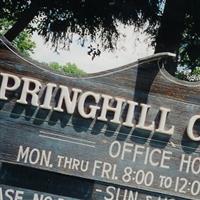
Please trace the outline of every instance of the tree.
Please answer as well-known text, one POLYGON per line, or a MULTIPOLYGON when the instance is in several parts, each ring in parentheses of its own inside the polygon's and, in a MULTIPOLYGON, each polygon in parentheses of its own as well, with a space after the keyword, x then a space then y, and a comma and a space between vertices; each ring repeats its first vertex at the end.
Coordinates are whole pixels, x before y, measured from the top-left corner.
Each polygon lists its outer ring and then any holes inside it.
MULTIPOLYGON (((17 36, 13 42, 14 46, 23 54, 27 56, 34 52, 34 49, 36 46, 35 42, 31 40, 31 34, 26 30, 24 30, 17 36)), ((0 35, 6 34, 5 33, 14 23, 14 21, 6 19, 7 18, 4 18, 0 19, 0 35)))
POLYGON ((156 40, 157 45, 155 51, 156 52, 165 52, 163 51, 177 53, 181 39, 182 39, 182 34, 184 30, 184 23, 186 12, 186 1, 188 0, 174 0, 176 1, 167 0, 165 5, 163 14, 160 23, 160 28, 159 28, 156 40))
POLYGON ((199 55, 200 49, 200 15, 198 10, 200 6, 200 1, 195 1, 193 5, 188 6, 188 10, 190 10, 190 13, 188 13, 185 19, 185 28, 182 34, 182 38, 178 54, 179 64, 190 69, 195 73, 200 70, 195 69, 199 67, 200 67, 200 53, 199 55))
POLYGON ((68 63, 64 65, 62 65, 56 62, 52 62, 52 63, 47 64, 50 68, 57 72, 64 73, 62 74, 73 76, 80 77, 85 75, 87 73, 77 67, 77 65, 73 63, 68 63))
POLYGON ((136 28, 141 27, 147 20, 149 23, 148 31, 153 32, 155 27, 159 20, 161 12, 160 9, 160 4, 165 0, 103 0, 99 1, 89 0, 68 0, 70 1, 62 0, 47 0, 43 1, 39 0, 32 0, 28 1, 20 0, 1 1, 0 9, 2 9, 2 14, 4 13, 16 21, 12 28, 4 35, 11 41, 27 26, 30 30, 37 30, 39 34, 43 36, 48 41, 52 41, 56 48, 60 42, 65 45, 72 43, 73 33, 78 33, 84 42, 84 37, 90 35, 93 41, 97 38, 101 38, 102 44, 105 48, 114 48, 119 35, 117 28, 117 22, 120 22, 124 24, 134 24, 136 28), (14 7, 17 7, 17 11, 15 11, 14 7), (33 24, 29 24, 32 20, 33 24), (33 25, 37 24, 37 26, 33 25))
MULTIPOLYGON (((58 44, 69 45, 72 41, 74 32, 75 33, 79 34, 84 43, 84 38, 90 35, 92 40, 100 38, 102 42, 102 46, 105 48, 113 49, 119 36, 117 29, 118 22, 125 24, 134 24, 136 28, 141 28, 147 21, 149 25, 145 31, 153 37, 156 45, 155 52, 161 52, 168 51, 177 53, 177 61, 186 56, 189 56, 192 63, 195 59, 190 53, 192 47, 184 48, 189 40, 191 44, 190 46, 196 46, 192 40, 194 35, 199 42, 199 21, 199 12, 200 0, 135 0, 101 0, 97 1, 91 0, 43 0, 31 0, 27 1, 23 0, 10 0, 8 1, 1 1, 0 10, 1 15, 5 16, 6 15, 17 22, 13 26, 5 35, 11 41, 26 27, 32 31, 37 30, 40 35, 44 37, 46 41, 51 41, 57 49, 58 44), (188 35, 192 36, 190 40, 188 35)), ((171 72, 175 72, 174 65, 171 72)))
MULTIPOLYGON (((179 78, 186 80, 193 81, 197 80, 199 76, 199 72, 198 68, 200 65, 200 57, 199 53, 200 49, 200 16, 199 12, 200 2, 199 0, 180 0, 172 1, 168 0, 166 3, 165 10, 161 20, 161 25, 158 32, 156 40, 157 45, 155 51, 158 52, 166 51, 176 53, 177 57, 177 61, 176 65, 182 66, 185 72, 177 72, 179 78)), ((172 63, 168 69, 171 74, 175 74, 176 68, 172 63)))

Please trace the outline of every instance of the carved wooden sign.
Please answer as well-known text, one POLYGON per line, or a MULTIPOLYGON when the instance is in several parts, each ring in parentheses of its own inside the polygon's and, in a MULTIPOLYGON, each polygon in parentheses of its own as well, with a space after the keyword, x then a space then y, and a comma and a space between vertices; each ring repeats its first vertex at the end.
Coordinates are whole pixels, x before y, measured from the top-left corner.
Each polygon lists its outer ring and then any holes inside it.
POLYGON ((0 145, 1 176, 0 199, 19 200, 23 199, 44 200, 82 199, 129 200, 144 200, 200 199, 200 166, 199 145, 200 139, 198 124, 200 117, 200 84, 181 81, 171 76, 165 69, 164 61, 171 60, 172 55, 168 53, 158 54, 116 69, 79 78, 74 78, 55 73, 19 55, 16 51, 5 39, 1 37, 0 62, 0 145), (50 185, 52 180, 57 185, 61 184, 60 190, 50 185), (51 190, 45 190, 39 187, 41 183, 51 190), (35 176, 31 183, 26 177, 35 176))

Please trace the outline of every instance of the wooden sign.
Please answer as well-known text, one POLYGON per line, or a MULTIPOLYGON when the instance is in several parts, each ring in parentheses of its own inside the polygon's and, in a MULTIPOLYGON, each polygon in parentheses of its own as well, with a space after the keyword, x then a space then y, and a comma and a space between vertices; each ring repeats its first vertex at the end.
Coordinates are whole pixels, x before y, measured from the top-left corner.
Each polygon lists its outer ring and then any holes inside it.
MULTIPOLYGON (((166 53, 155 55, 116 69, 79 78, 68 77, 54 72, 20 56, 12 46, 5 39, 1 37, 0 62, 0 158, 5 173, 8 166, 12 166, 11 175, 18 178, 6 182, 5 176, 1 180, 2 186, 1 194, 4 199, 9 199, 2 188, 13 187, 23 188, 30 194, 28 198, 35 200, 59 199, 59 196, 69 198, 69 194, 77 187, 76 180, 83 185, 84 195, 80 197, 78 192, 70 197, 76 199, 136 200, 143 199, 148 200, 155 199, 159 200, 186 199, 200 199, 200 164, 199 147, 200 137, 199 133, 200 105, 200 84, 181 81, 173 77, 166 71, 164 63, 172 60, 172 54, 166 53), (34 191, 46 192, 39 187, 32 188, 28 185, 22 185, 16 169, 22 166, 26 167, 21 172, 26 174, 31 168, 36 169, 30 174, 36 174, 41 170, 48 174, 49 180, 58 173, 59 179, 66 178, 62 183, 62 188, 68 192, 63 194, 52 187, 50 191, 46 191, 47 194, 53 194, 51 198, 34 198, 34 191), (16 184, 13 184, 13 180, 18 180, 16 184)), ((40 175, 37 179, 48 187, 48 178, 44 179, 40 175)), ((10 198, 11 199, 22 199, 26 197, 10 198)))

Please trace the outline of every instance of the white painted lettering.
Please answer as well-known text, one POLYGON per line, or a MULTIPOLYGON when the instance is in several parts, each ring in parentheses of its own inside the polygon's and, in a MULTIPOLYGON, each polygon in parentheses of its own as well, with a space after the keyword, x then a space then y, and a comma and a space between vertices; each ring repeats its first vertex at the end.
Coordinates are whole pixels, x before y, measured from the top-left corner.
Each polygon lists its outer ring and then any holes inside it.
POLYGON ((187 129, 187 134, 190 139, 194 141, 200 141, 200 136, 197 137, 197 135, 196 137, 193 131, 194 124, 195 124, 198 119, 200 119, 200 115, 196 115, 192 117, 191 118, 189 121, 189 123, 187 129))
POLYGON ((100 110, 100 107, 99 106, 89 105, 89 107, 90 111, 87 113, 86 114, 85 107, 85 102, 88 96, 92 96, 94 99, 96 104, 97 103, 98 103, 100 99, 100 95, 89 91, 84 93, 80 96, 78 104, 78 109, 81 116, 85 118, 90 118, 94 119, 96 117, 96 113, 99 108, 100 110))
POLYGON ((20 82, 20 80, 17 76, 5 73, 0 73, 1 77, 2 75, 2 80, 0 90, 0 99, 4 100, 8 100, 8 98, 6 96, 6 91, 14 91, 18 88, 19 88, 21 80, 20 82), (14 83, 13 82, 12 86, 9 86, 9 82, 10 78, 14 83))
POLYGON ((137 123, 136 128, 138 128, 150 131, 154 131, 155 124, 154 120, 150 125, 146 125, 146 120, 148 111, 151 107, 152 106, 148 105, 142 103, 140 104, 141 108, 141 113, 138 124, 137 123))
POLYGON ((114 112, 114 118, 110 121, 117 124, 120 124, 121 123, 120 119, 122 108, 122 106, 125 101, 125 100, 121 98, 117 98, 117 97, 115 98, 116 102, 116 107, 114 107, 110 106, 110 103, 113 98, 112 96, 102 94, 103 102, 101 114, 98 118, 98 119, 102 121, 106 121, 108 120, 106 116, 108 111, 110 111, 114 112))
POLYGON ((28 104, 27 99, 28 94, 31 95, 31 104, 34 106, 39 106, 39 104, 38 99, 39 101, 38 92, 39 92, 41 88, 41 84, 40 82, 36 80, 23 77, 22 79, 24 82, 22 90, 20 99, 16 101, 19 103, 24 104, 28 104), (30 89, 31 84, 32 85, 34 85, 34 88, 32 89, 30 89))
POLYGON ((46 92, 42 106, 41 104, 40 107, 44 109, 48 109, 51 110, 52 108, 51 104, 50 106, 51 102, 51 101, 53 90, 57 85, 53 83, 49 83, 45 86, 47 86, 46 88, 46 92))
POLYGON ((73 95, 71 100, 70 95, 68 87, 61 85, 59 87, 61 90, 61 94, 60 94, 58 102, 57 107, 54 108, 54 110, 61 112, 63 112, 64 111, 62 107, 64 101, 65 104, 64 104, 66 108, 67 113, 72 114, 74 113, 78 97, 78 94, 82 92, 82 90, 74 88, 72 88, 72 91, 73 95))
POLYGON ((172 110, 162 107, 160 107, 161 116, 160 117, 160 121, 158 129, 156 129, 156 132, 162 133, 170 135, 173 135, 174 131, 174 127, 173 125, 170 129, 166 130, 165 127, 167 117, 168 113, 172 110))

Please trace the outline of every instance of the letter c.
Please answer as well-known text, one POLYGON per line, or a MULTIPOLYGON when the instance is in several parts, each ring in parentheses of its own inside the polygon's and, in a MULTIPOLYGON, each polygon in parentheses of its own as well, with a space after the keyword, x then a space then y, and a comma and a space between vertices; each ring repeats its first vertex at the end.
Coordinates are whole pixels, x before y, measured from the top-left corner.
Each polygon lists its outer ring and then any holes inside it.
POLYGON ((200 141, 200 136, 198 137, 195 136, 193 130, 194 125, 197 120, 200 119, 200 115, 196 115, 192 117, 191 118, 189 121, 189 123, 187 129, 187 133, 189 138, 194 141, 200 141))

